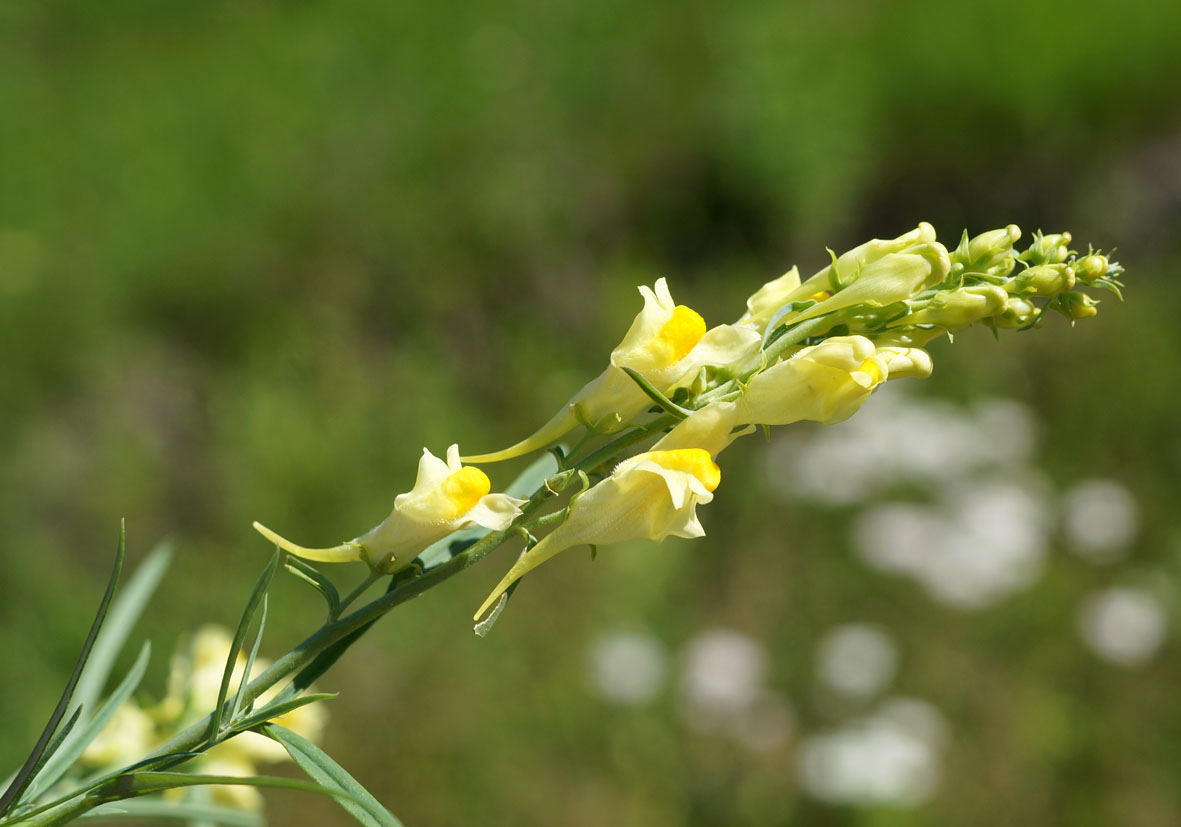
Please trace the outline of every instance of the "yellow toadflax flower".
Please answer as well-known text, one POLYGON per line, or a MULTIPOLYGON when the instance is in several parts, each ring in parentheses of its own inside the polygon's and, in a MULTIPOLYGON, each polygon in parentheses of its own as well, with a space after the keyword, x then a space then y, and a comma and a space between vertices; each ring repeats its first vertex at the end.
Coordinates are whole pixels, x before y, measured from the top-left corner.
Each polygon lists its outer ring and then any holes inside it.
MULTIPOLYGON (((935 229, 924 221, 917 228, 894 239, 873 239, 845 253, 801 284, 797 268, 760 288, 747 302, 748 309, 737 324, 754 328, 761 333, 780 309, 791 303, 812 299, 820 302, 819 306, 810 309, 809 318, 869 300, 884 304, 909 297, 919 285, 935 283, 946 276, 949 265, 946 250, 936 243, 935 229), (858 290, 842 297, 840 305, 826 303, 830 293, 845 294, 860 283, 858 290), (922 262, 911 258, 895 259, 885 264, 878 264, 882 259, 901 254, 926 259, 922 262)), ((793 316, 791 321, 800 321, 799 317, 793 316)))
POLYGON ((475 615, 477 621, 517 579, 563 550, 577 545, 615 543, 636 539, 661 540, 668 536, 691 538, 703 536, 704 531, 695 513, 697 503, 709 503, 720 480, 720 470, 707 450, 700 448, 672 448, 642 453, 620 463, 611 475, 572 502, 566 520, 534 547, 525 553, 502 579, 475 615))
MULTIPOLYGON (((175 729, 182 729, 213 710, 234 636, 223 626, 205 624, 172 657, 168 680, 168 695, 152 711, 157 719, 175 729)), ((203 774, 249 777, 260 774, 256 764, 287 761, 289 756, 283 746, 256 732, 242 732, 218 744, 196 759, 195 768, 203 774)), ((319 741, 327 720, 324 704, 312 703, 292 710, 273 720, 315 743, 319 741)), ((262 796, 256 788, 232 784, 211 784, 209 791, 212 800, 225 806, 257 812, 262 809, 262 796)), ((235 691, 245 676, 247 657, 239 651, 230 680, 230 692, 235 691)), ((279 686, 273 686, 255 700, 255 708, 265 705, 279 693, 279 686)), ((266 670, 270 664, 266 659, 256 657, 252 676, 266 670)), ((181 789, 165 792, 166 797, 183 797, 181 789)))
POLYGON ((658 390, 667 393, 694 375, 701 367, 733 364, 756 350, 760 336, 750 328, 721 325, 708 330, 702 317, 687 306, 674 304, 665 280, 660 278, 653 289, 639 286, 645 304, 620 344, 611 354, 611 364, 602 374, 582 388, 552 419, 531 436, 513 446, 497 452, 466 457, 469 462, 495 462, 519 456, 553 443, 580 424, 605 430, 617 428, 650 405, 652 401, 621 368, 633 368, 658 390))
POLYGON ((129 699, 119 706, 106 725, 86 747, 80 759, 86 765, 98 767, 124 766, 140 759, 157 745, 154 720, 133 700, 129 699))
POLYGON ((407 566, 426 547, 457 530, 477 526, 503 531, 521 513, 520 508, 526 501, 500 493, 492 494, 489 478, 478 468, 462 465, 457 444, 449 447, 445 463, 424 448, 413 490, 396 496, 393 510, 382 523, 359 537, 331 548, 311 549, 294 544, 257 522, 253 526, 268 539, 287 551, 305 559, 323 562, 365 561, 373 570, 387 574, 396 572, 407 566))
POLYGON ((736 400, 736 424, 784 425, 803 420, 812 420, 830 424, 845 420, 855 412, 879 384, 890 378, 929 375, 932 367, 929 355, 919 348, 879 347, 864 336, 831 337, 817 345, 807 347, 755 376, 742 396, 736 400))

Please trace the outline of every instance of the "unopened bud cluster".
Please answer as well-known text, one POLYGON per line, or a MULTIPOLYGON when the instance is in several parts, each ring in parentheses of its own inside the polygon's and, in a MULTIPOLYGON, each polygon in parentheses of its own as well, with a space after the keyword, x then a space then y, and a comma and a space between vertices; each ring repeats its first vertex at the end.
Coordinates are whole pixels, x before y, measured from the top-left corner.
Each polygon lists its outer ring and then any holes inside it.
POLYGON ((722 477, 716 458, 733 440, 758 426, 785 425, 806 419, 831 424, 852 416, 879 385, 891 379, 930 376, 933 365, 926 347, 934 339, 978 323, 996 329, 1026 329, 1040 325, 1050 309, 1073 321, 1096 315, 1096 301, 1081 288, 1101 288, 1119 295, 1121 267, 1099 252, 1072 250, 1070 233, 1038 234, 1022 249, 1020 229, 1013 224, 972 237, 965 233, 952 251, 938 241, 932 225, 923 223, 895 239, 875 239, 846 252, 804 281, 796 268, 754 292, 737 322, 709 327, 698 312, 674 302, 665 280, 639 288, 645 303, 601 374, 581 389, 534 434, 507 449, 463 458, 453 444, 445 462, 425 451, 414 489, 396 498, 393 513, 378 527, 332 549, 306 549, 256 525, 268 537, 293 554, 320 561, 364 560, 376 574, 391 574, 409 565, 421 549, 458 529, 479 526, 492 531, 518 530, 531 543, 476 615, 480 617, 522 575, 567 547, 673 536, 694 537, 704 534, 695 507, 711 501, 722 477), (533 502, 493 493, 488 477, 467 463, 492 463, 554 447, 564 466, 545 488, 552 494, 579 473, 585 486, 564 508, 536 518, 529 512, 533 502), (577 432, 572 451, 555 447, 577 432), (543 526, 552 530, 538 542, 530 532, 543 526), (649 438, 658 438, 646 450, 627 456, 649 438))

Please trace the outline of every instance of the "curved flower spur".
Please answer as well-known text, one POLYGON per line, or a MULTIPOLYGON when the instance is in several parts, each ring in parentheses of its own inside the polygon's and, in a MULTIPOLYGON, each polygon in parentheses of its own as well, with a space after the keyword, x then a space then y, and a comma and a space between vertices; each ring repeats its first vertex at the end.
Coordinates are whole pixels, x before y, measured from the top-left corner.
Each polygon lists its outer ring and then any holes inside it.
POLYGON ((448 450, 445 462, 424 448, 413 490, 397 496, 392 511, 382 523, 354 539, 333 547, 314 549, 294 544, 256 521, 253 526, 269 540, 290 553, 305 559, 322 562, 340 562, 363 561, 376 573, 393 574, 408 566, 419 553, 433 543, 460 529, 479 526, 493 530, 505 530, 521 512, 520 508, 526 501, 499 493, 491 493, 491 481, 480 468, 462 465, 457 444, 452 444, 448 450))
POLYGON ((612 352, 609 366, 596 378, 583 387, 538 431, 515 445, 497 452, 463 457, 468 462, 488 463, 511 459, 552 444, 581 424, 604 433, 620 430, 635 416, 651 405, 651 399, 624 369, 632 369, 660 393, 669 394, 681 383, 692 379, 701 367, 733 364, 758 350, 759 334, 748 327, 723 325, 708 329, 703 318, 691 308, 674 303, 664 278, 659 278, 652 289, 642 285, 638 287, 645 304, 621 342, 612 352))

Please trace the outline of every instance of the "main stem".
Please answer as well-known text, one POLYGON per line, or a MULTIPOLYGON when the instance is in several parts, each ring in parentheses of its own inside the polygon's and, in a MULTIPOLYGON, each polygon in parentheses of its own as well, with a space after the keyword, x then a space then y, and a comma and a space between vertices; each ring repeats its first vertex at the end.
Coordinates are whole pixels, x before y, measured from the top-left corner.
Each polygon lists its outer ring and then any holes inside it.
MULTIPOLYGON (((342 618, 329 622, 275 661, 243 689, 241 704, 248 705, 263 693, 286 678, 298 672, 331 646, 376 620, 397 606, 438 585, 474 564, 508 540, 518 535, 517 528, 535 529, 544 524, 549 514, 529 520, 555 494, 543 484, 521 508, 523 521, 506 530, 491 532, 450 560, 408 581, 342 618)), ((604 445, 574 465, 574 469, 592 472, 631 446, 674 423, 672 416, 662 416, 634 429, 604 445)), ((65 823, 111 799, 87 795, 69 799, 45 811, 17 822, 28 827, 51 827, 65 823)), ((199 751, 207 745, 212 713, 176 735, 144 759, 199 751)))

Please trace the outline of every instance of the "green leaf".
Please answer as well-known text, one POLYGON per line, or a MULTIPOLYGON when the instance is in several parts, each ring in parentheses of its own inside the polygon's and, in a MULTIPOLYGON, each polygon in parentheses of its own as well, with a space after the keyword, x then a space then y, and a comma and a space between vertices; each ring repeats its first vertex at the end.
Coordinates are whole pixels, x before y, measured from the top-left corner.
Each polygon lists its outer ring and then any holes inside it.
POLYGON ((254 711, 250 716, 235 724, 235 730, 245 731, 261 725, 275 718, 280 717, 296 709, 318 701, 329 700, 338 697, 338 693, 313 693, 280 702, 274 702, 254 711))
POLYGON ((261 728, 262 732, 280 743, 287 751, 295 762, 316 782, 345 794, 348 798, 338 798, 340 805, 365 827, 401 827, 401 822, 380 804, 369 792, 322 750, 303 737, 279 725, 268 724, 261 728))
POLYGON ((779 323, 788 316, 818 304, 813 298, 791 302, 779 308, 773 315, 767 324, 762 344, 764 349, 781 335, 780 326, 785 333, 789 325, 780 325, 779 323))
POLYGON ((121 775, 97 790, 96 796, 118 800, 189 786, 222 785, 290 789, 327 795, 340 800, 353 798, 347 791, 333 787, 291 779, 271 776, 249 776, 215 775, 149 771, 121 775))
MULTIPOLYGON (((53 749, 47 749, 68 707, 76 686, 109 610, 122 567, 125 551, 125 525, 121 523, 115 561, 110 578, 96 615, 65 688, 47 724, 32 751, 0 799, 0 815, 4 815, 18 802, 38 767, 51 757, 53 749)), ((73 715, 75 722, 81 710, 80 706, 73 715)), ((53 743, 59 747, 62 741, 59 736, 53 743)))
POLYGON ((150 643, 145 641, 135 662, 120 684, 93 717, 88 720, 84 728, 75 732, 71 736, 36 775, 29 789, 29 798, 34 800, 43 792, 49 789, 68 771, 115 714, 118 709, 136 689, 141 681, 150 657, 150 643))
POLYGON ((248 657, 238 689, 235 696, 231 714, 231 721, 236 720, 242 707, 243 693, 250 680, 252 670, 264 632, 268 607, 268 597, 264 594, 259 621, 250 653, 248 657))
POLYGON ((104 805, 82 815, 80 819, 125 818, 141 818, 164 819, 205 822, 224 825, 228 827, 262 827, 266 823, 260 814, 230 807, 184 801, 169 801, 161 799, 149 798, 124 800, 117 805, 104 805))
POLYGON ((288 555, 284 563, 285 568, 295 576, 306 582, 319 592, 327 602, 330 616, 335 616, 340 602, 340 596, 334 585, 327 576, 303 560, 292 555, 288 555))
POLYGON ((111 670, 125 642, 135 627, 143 611, 170 564, 173 548, 169 541, 159 544, 149 553, 122 587, 118 597, 112 604, 101 633, 96 640, 90 658, 79 680, 75 694, 76 701, 88 709, 95 709, 110 676, 111 670))
POLYGON ((679 420, 685 420, 692 412, 681 407, 673 402, 656 388, 638 371, 624 365, 622 369, 644 393, 662 409, 679 420))
POLYGON ((237 659, 247 632, 272 580, 282 553, 276 548, 271 559, 257 581, 244 610, 230 647, 220 686, 216 705, 212 711, 208 738, 216 739, 219 733, 225 704, 237 659))
POLYGON ((61 796, 20 814, 20 821, 27 821, 35 816, 48 811, 72 799, 90 792, 122 775, 144 768, 160 765, 173 766, 203 755, 199 752, 174 752, 151 757, 126 767, 113 771, 101 772, 83 780, 80 786, 61 796))

